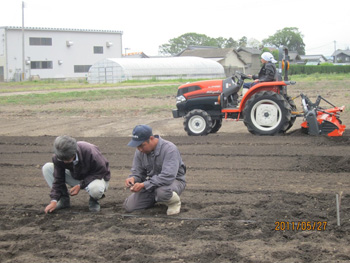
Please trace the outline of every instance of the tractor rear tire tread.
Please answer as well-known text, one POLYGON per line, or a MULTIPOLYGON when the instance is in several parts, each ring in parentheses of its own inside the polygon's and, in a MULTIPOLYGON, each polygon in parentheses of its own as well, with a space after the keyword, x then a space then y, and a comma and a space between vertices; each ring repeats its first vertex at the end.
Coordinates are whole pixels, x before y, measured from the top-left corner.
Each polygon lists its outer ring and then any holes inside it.
MULTIPOLYGON (((297 107, 294 100, 289 96, 287 96, 286 99, 291 107, 291 111, 297 111, 297 107)), ((292 115, 288 128, 285 130, 287 131, 292 127, 296 119, 296 116, 293 117, 292 115)))
POLYGON ((292 116, 291 113, 291 106, 283 96, 275 92, 271 91, 263 91, 255 94, 248 100, 244 108, 243 113, 244 118, 243 120, 245 125, 250 133, 257 135, 280 135, 286 132, 287 129, 291 127, 290 125, 292 116), (269 99, 280 105, 283 116, 278 127, 270 131, 263 131, 258 129, 252 122, 250 115, 252 109, 255 103, 256 103, 261 99, 269 99))

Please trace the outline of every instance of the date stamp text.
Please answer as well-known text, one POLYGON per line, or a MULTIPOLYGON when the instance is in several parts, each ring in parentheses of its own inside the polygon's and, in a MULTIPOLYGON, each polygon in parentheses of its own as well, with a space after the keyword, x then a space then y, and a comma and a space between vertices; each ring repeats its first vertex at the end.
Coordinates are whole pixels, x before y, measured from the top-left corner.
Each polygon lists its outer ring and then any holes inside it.
POLYGON ((274 230, 277 231, 325 231, 327 226, 327 221, 276 221, 274 230))

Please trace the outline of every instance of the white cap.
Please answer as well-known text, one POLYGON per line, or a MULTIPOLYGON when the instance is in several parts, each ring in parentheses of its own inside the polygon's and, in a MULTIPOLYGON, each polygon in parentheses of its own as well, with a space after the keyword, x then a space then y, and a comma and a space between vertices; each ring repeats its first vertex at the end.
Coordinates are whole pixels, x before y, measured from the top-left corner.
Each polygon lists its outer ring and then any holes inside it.
POLYGON ((278 62, 274 59, 274 58, 272 54, 269 52, 264 52, 261 56, 261 58, 265 60, 266 61, 274 63, 278 62))

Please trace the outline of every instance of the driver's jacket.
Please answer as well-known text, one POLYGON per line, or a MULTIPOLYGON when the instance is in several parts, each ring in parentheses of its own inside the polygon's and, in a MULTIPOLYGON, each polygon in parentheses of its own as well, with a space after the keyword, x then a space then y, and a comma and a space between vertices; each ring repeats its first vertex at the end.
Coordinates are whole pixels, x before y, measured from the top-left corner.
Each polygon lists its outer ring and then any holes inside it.
POLYGON ((257 79, 261 82, 275 81, 276 71, 275 63, 274 65, 272 62, 268 62, 264 64, 263 65, 258 74, 259 75, 253 75, 252 77, 254 80, 257 79))

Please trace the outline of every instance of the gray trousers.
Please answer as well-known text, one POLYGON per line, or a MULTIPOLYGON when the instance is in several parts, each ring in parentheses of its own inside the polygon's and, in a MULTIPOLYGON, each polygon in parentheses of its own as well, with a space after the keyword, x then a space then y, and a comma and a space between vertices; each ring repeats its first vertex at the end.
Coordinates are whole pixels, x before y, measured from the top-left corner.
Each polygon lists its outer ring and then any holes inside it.
MULTIPOLYGON (((89 193, 89 195, 93 198, 97 200, 101 198, 106 190, 107 192, 109 182, 107 180, 107 182, 103 179, 97 179, 93 181, 84 189, 89 193)), ((54 169, 54 164, 52 163, 46 163, 42 168, 42 172, 44 177, 50 188, 52 188, 52 187, 54 180, 54 175, 53 177, 54 169)), ((69 170, 65 170, 65 178, 66 184, 70 185, 71 187, 79 184, 81 182, 80 181, 73 178, 69 170)))
POLYGON ((154 206, 156 202, 165 202, 171 199, 172 195, 173 195, 173 191, 177 193, 180 196, 186 186, 186 183, 181 181, 175 180, 171 185, 167 186, 163 186, 156 188, 152 191, 148 191, 143 189, 139 192, 133 193, 128 197, 126 199, 123 206, 127 213, 136 210, 146 209, 154 206))

